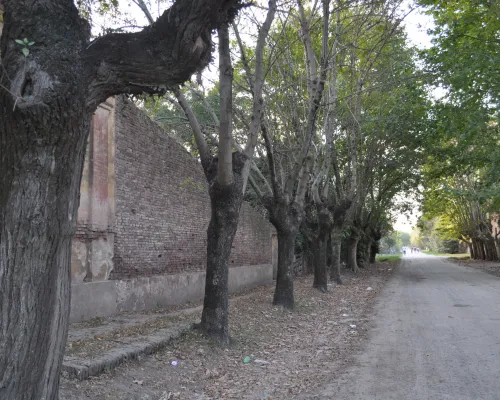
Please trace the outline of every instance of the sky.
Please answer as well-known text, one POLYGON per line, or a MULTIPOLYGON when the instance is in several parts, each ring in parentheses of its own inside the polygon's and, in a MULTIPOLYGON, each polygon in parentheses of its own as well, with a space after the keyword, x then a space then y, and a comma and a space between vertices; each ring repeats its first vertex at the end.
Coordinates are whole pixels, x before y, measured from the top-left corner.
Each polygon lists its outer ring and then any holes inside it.
MULTIPOLYGON (((431 39, 427 32, 427 30, 433 27, 432 18, 430 16, 423 14, 420 10, 416 9, 407 16, 404 21, 405 29, 408 35, 408 39, 417 47, 421 49, 427 48, 431 46, 431 39)), ((399 214, 393 227, 396 230, 410 233, 412 229, 416 224, 419 215, 417 202, 415 204, 414 209, 411 215, 403 214, 399 214)))
POLYGON ((416 224, 419 214, 419 213, 415 207, 414 213, 411 215, 399 214, 396 221, 393 226, 394 230, 404 232, 410 233, 416 224))
POLYGON ((433 27, 432 17, 427 15, 423 14, 420 9, 415 9, 407 16, 403 22, 406 31, 408 35, 408 39, 416 46, 422 49, 427 48, 431 46, 431 37, 427 34, 427 30, 433 27))

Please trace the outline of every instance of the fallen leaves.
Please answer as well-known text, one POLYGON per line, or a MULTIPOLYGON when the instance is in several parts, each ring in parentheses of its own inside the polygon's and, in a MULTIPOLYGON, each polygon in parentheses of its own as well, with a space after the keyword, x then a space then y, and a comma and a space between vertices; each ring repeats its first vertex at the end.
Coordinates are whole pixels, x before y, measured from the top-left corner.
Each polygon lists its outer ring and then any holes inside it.
POLYGON ((273 288, 268 286, 255 289, 247 295, 230 297, 230 328, 233 344, 225 349, 219 348, 196 332, 192 332, 177 340, 154 357, 147 357, 140 363, 121 367, 114 373, 95 380, 80 383, 85 388, 77 389, 63 381, 62 400, 66 392, 71 394, 70 400, 96 399, 139 398, 155 400, 197 400, 236 399, 240 400, 304 398, 314 393, 318 386, 327 384, 350 364, 356 348, 361 342, 366 331, 364 324, 368 317, 375 293, 379 293, 390 272, 380 266, 374 266, 355 277, 349 274, 344 275, 344 286, 330 285, 330 290, 323 294, 312 288, 312 277, 298 278, 295 283, 296 308, 292 311, 271 305, 273 288), (173 369, 171 360, 183 360, 173 369), (79 396, 84 390, 88 397, 79 396), (142 397, 146 390, 149 397, 142 397))

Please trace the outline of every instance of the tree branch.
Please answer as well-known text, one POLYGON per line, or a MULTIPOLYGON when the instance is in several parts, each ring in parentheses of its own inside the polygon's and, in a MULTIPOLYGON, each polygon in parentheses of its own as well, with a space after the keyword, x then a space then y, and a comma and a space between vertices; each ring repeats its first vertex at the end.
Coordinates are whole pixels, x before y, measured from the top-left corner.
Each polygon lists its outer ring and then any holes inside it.
POLYGON ((182 93, 178 87, 174 91, 177 101, 180 106, 188 119, 193 132, 196 144, 199 152, 202 165, 205 171, 206 171, 212 160, 212 156, 211 155, 200 125, 192 109, 182 93))
POLYGON ((303 166, 300 171, 298 179, 298 185, 295 198, 295 202, 301 207, 303 207, 308 185, 309 179, 309 175, 311 167, 312 161, 310 155, 306 160, 303 166))
POLYGON ((132 0, 142 11, 148 20, 149 23, 152 24, 154 23, 154 20, 147 6, 144 1, 145 0, 132 0))
POLYGON ((233 17, 241 6, 240 0, 177 0, 155 23, 139 32, 129 33, 113 33, 98 38, 87 47, 83 55, 86 65, 86 70, 90 80, 90 95, 87 105, 92 108, 109 97, 121 93, 164 93, 168 87, 173 87, 190 79, 192 74, 204 68, 210 62, 212 49, 211 32, 221 22, 233 17))
POLYGON ((281 194, 280 186, 277 179, 275 161, 273 147, 267 130, 267 126, 262 122, 261 129, 262 135, 265 143, 267 158, 268 162, 269 172, 271 179, 272 191, 275 199, 277 199, 281 194))
POLYGON ((218 158, 217 181, 222 186, 228 186, 233 182, 232 155, 232 108, 233 104, 232 99, 232 88, 233 72, 230 55, 229 29, 227 23, 222 23, 218 30, 219 40, 219 55, 220 87, 220 117, 218 158))
MULTIPOLYGON (((329 62, 328 51, 329 13, 330 0, 323 0, 323 12, 322 47, 320 67, 320 76, 314 79, 313 92, 313 97, 310 101, 304 140, 302 146, 301 152, 295 165, 287 181, 285 191, 291 195, 296 180, 308 156, 312 141, 316 134, 316 124, 317 114, 323 94, 327 74, 328 60, 329 62)), ((316 62, 313 59, 306 62, 316 62)), ((309 58, 308 52, 306 52, 307 57, 309 58)))
POLYGON ((253 101, 252 116, 248 141, 246 146, 244 152, 248 159, 252 158, 254 149, 256 145, 259 131, 261 124, 263 109, 263 102, 262 91, 264 82, 263 75, 263 61, 264 49, 267 37, 273 21, 277 6, 276 5, 276 0, 269 0, 269 9, 265 21, 259 31, 255 54, 255 71, 253 80, 251 80, 249 76, 249 81, 253 81, 253 101))

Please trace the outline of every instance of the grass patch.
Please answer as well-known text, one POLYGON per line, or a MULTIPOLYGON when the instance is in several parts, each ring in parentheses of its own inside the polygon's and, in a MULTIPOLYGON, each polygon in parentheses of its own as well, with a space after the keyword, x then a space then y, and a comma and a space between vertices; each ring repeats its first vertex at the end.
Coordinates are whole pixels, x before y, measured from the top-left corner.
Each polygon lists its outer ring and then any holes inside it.
POLYGON ((376 261, 383 262, 393 262, 401 260, 401 255, 399 254, 377 254, 376 257, 376 261))
POLYGON ((450 258, 455 259, 470 259, 470 255, 467 253, 459 253, 455 254, 447 253, 442 253, 430 251, 423 251, 424 254, 433 255, 437 256, 450 258))

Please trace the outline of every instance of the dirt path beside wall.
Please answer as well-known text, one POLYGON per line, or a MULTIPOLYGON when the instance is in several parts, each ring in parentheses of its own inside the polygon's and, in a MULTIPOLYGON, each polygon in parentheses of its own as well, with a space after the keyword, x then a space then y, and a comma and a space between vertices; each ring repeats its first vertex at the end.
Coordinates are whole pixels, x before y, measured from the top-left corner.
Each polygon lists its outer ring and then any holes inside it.
POLYGON ((312 277, 296 279, 296 310, 290 312, 271 305, 273 287, 263 287, 253 290, 251 295, 233 298, 230 305, 230 330, 235 343, 227 349, 217 348, 197 333, 190 332, 155 355, 145 357, 118 367, 115 371, 84 381, 62 379, 60 399, 65 400, 105 400, 173 400, 244 399, 290 399, 312 391, 321 382, 331 382, 351 363, 356 350, 366 336, 369 329, 369 319, 376 297, 396 267, 394 263, 380 263, 356 276, 346 273, 343 286, 332 285, 330 291, 324 294, 312 288, 312 277), (251 360, 248 364, 242 362, 248 355, 251 360), (172 366, 172 361, 178 361, 177 366, 172 366))

